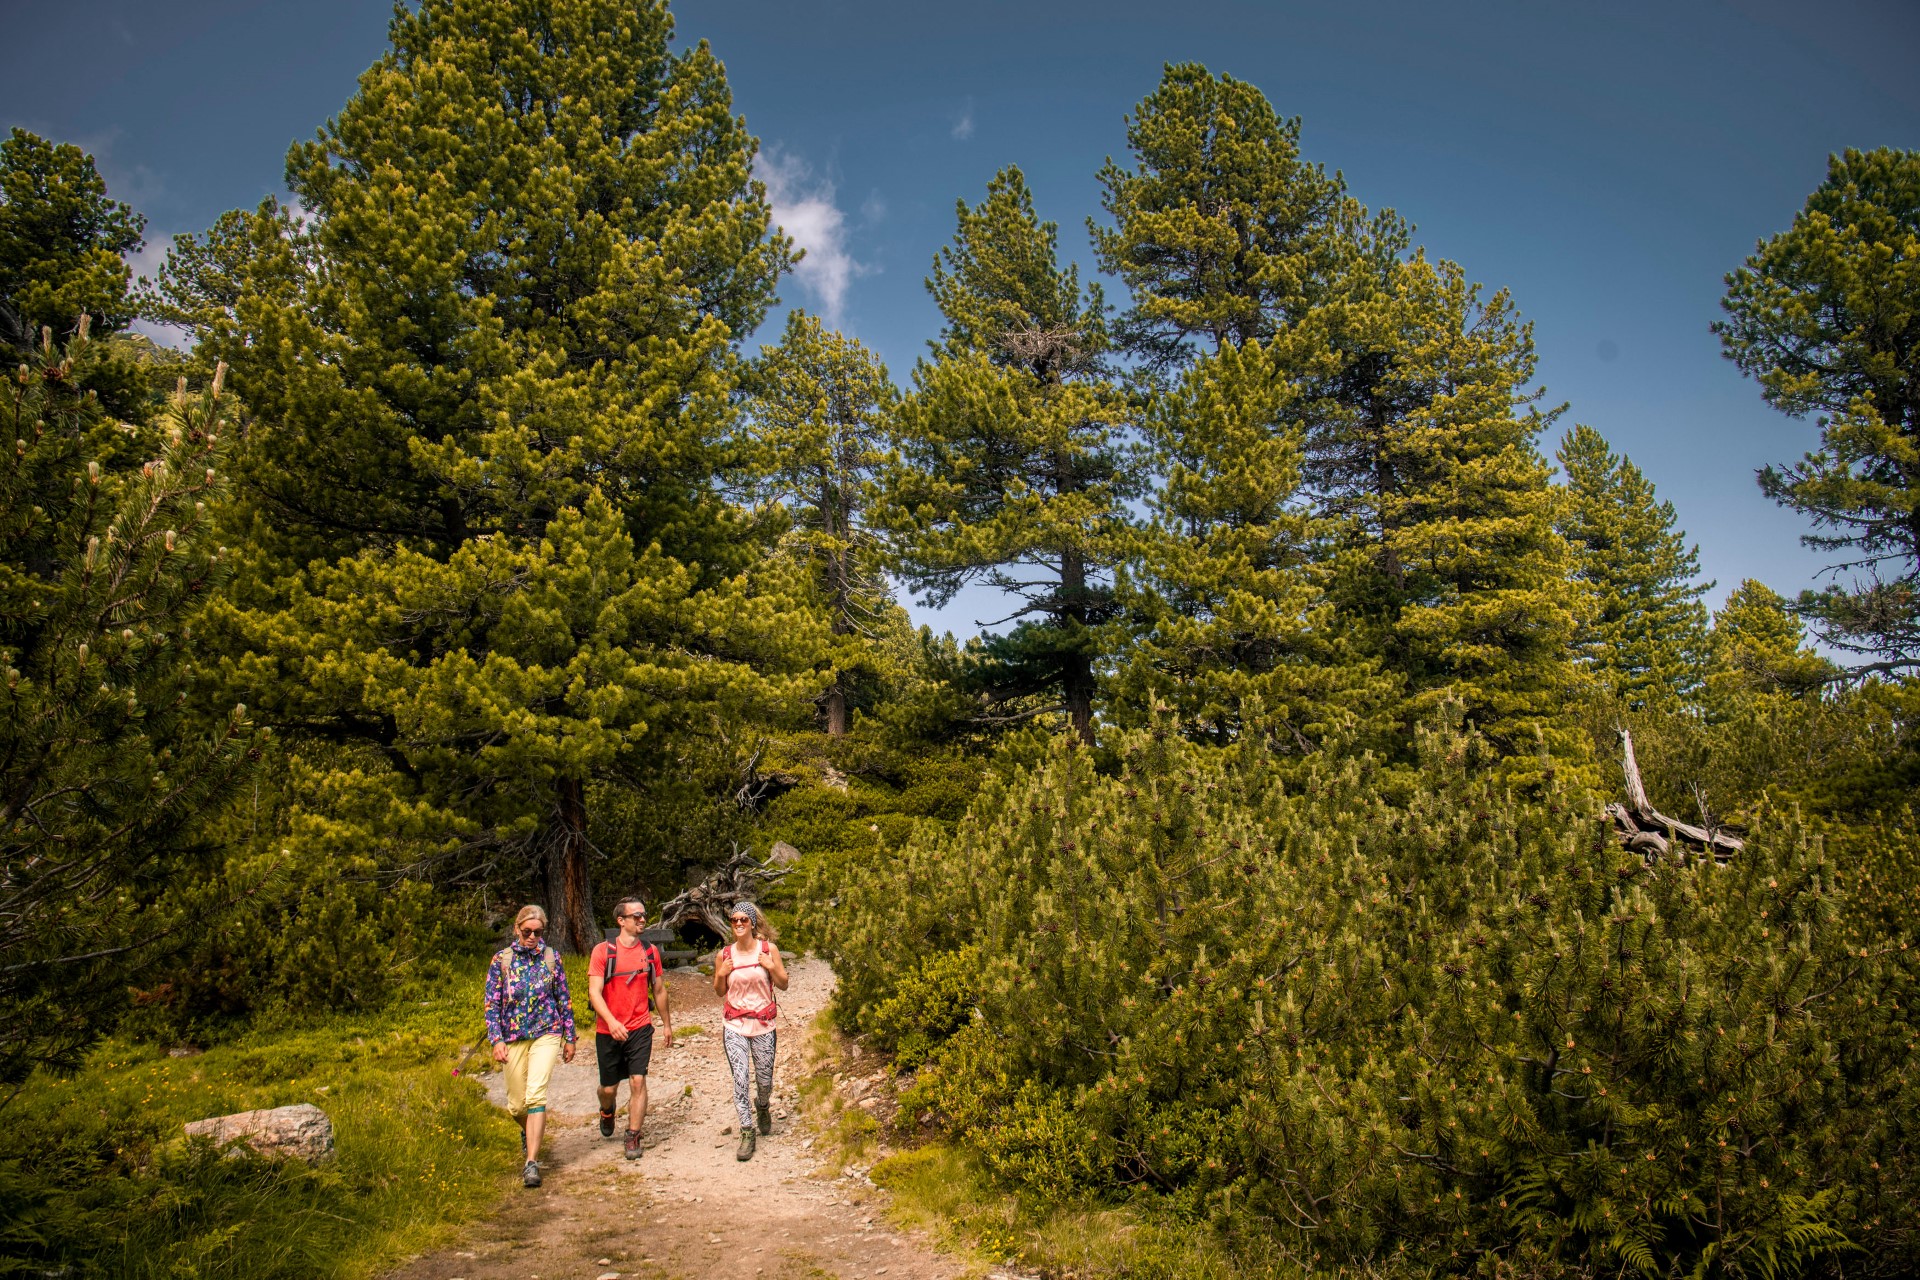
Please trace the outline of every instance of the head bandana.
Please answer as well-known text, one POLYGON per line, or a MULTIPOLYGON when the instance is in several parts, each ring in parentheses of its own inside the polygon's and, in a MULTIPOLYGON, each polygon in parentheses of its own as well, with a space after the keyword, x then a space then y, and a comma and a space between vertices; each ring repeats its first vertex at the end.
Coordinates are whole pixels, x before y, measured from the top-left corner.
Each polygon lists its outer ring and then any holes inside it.
POLYGON ((753 928, 756 932, 761 928, 763 923, 761 913, 755 904, 749 901, 742 900, 735 903, 731 908, 730 915, 745 915, 749 917, 753 928))

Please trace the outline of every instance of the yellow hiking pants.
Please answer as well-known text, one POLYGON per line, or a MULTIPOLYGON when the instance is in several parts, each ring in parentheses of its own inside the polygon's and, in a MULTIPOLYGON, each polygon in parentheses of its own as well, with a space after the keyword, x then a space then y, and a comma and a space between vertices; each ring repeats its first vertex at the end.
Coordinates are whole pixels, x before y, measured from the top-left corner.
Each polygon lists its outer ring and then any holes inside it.
POLYGON ((507 1106, 509 1114, 517 1118, 527 1114, 546 1111, 547 1091, 552 1073, 562 1054, 563 1040, 559 1034, 551 1033, 534 1039, 509 1042, 506 1069, 507 1106))

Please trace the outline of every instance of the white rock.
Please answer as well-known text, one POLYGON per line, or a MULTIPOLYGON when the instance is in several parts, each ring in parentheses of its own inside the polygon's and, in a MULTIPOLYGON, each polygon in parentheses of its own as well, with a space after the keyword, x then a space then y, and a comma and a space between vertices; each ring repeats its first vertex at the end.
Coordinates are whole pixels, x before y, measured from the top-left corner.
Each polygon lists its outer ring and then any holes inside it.
POLYGON ((327 1114, 315 1105, 305 1103, 209 1118, 188 1123, 183 1127, 189 1137, 207 1136, 219 1147, 235 1149, 240 1143, 269 1159, 298 1159, 311 1163, 326 1159, 332 1155, 334 1147, 333 1126, 327 1114))

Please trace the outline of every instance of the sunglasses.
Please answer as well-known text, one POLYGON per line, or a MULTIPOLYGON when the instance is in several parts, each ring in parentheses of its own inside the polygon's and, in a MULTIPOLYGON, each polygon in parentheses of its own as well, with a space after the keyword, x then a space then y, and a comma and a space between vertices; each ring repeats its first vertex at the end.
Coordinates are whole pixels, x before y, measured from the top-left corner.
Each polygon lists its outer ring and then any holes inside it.
POLYGON ((729 918, 731 923, 738 924, 744 924, 751 923, 751 917, 743 915, 734 915, 729 918))
POLYGON ((519 930, 520 935, 524 937, 534 937, 543 936, 546 931, 545 927, 541 926, 521 926, 519 930))

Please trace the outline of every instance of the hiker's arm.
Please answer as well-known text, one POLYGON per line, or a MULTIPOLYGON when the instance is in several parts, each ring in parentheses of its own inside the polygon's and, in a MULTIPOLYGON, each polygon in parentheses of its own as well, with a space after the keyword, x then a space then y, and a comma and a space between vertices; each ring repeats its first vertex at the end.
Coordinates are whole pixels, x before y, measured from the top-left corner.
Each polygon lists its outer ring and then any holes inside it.
POLYGON ((612 1038, 618 1042, 624 1042, 627 1038, 628 1032, 624 1022, 613 1015, 605 1000, 605 980, 603 974, 594 973, 590 970, 588 980, 590 1006, 606 1025, 612 1038))
POLYGON ((558 963, 556 958, 553 981, 553 987, 557 1008, 561 1013, 563 1041, 563 1062, 570 1063, 575 1055, 577 1040, 577 1028, 571 1002, 570 988, 564 966, 558 963))
POLYGON ((732 968, 731 946, 729 945, 716 952, 714 966, 713 985, 716 995, 724 997, 726 993, 727 980, 732 968))
POLYGON ((777 989, 783 991, 787 989, 789 984, 789 977, 783 960, 776 945, 769 943, 767 947, 767 967, 773 986, 777 989))
POLYGON ((664 977, 656 970, 653 979, 653 993, 663 1039, 663 1047, 672 1048, 674 1041, 674 1035, 668 990, 664 977))
POLYGON ((500 965, 497 961, 489 964, 485 982, 483 1002, 486 1033, 492 1047, 492 1054, 496 1061, 505 1062, 507 1057, 502 1004, 503 994, 500 976, 500 965))

